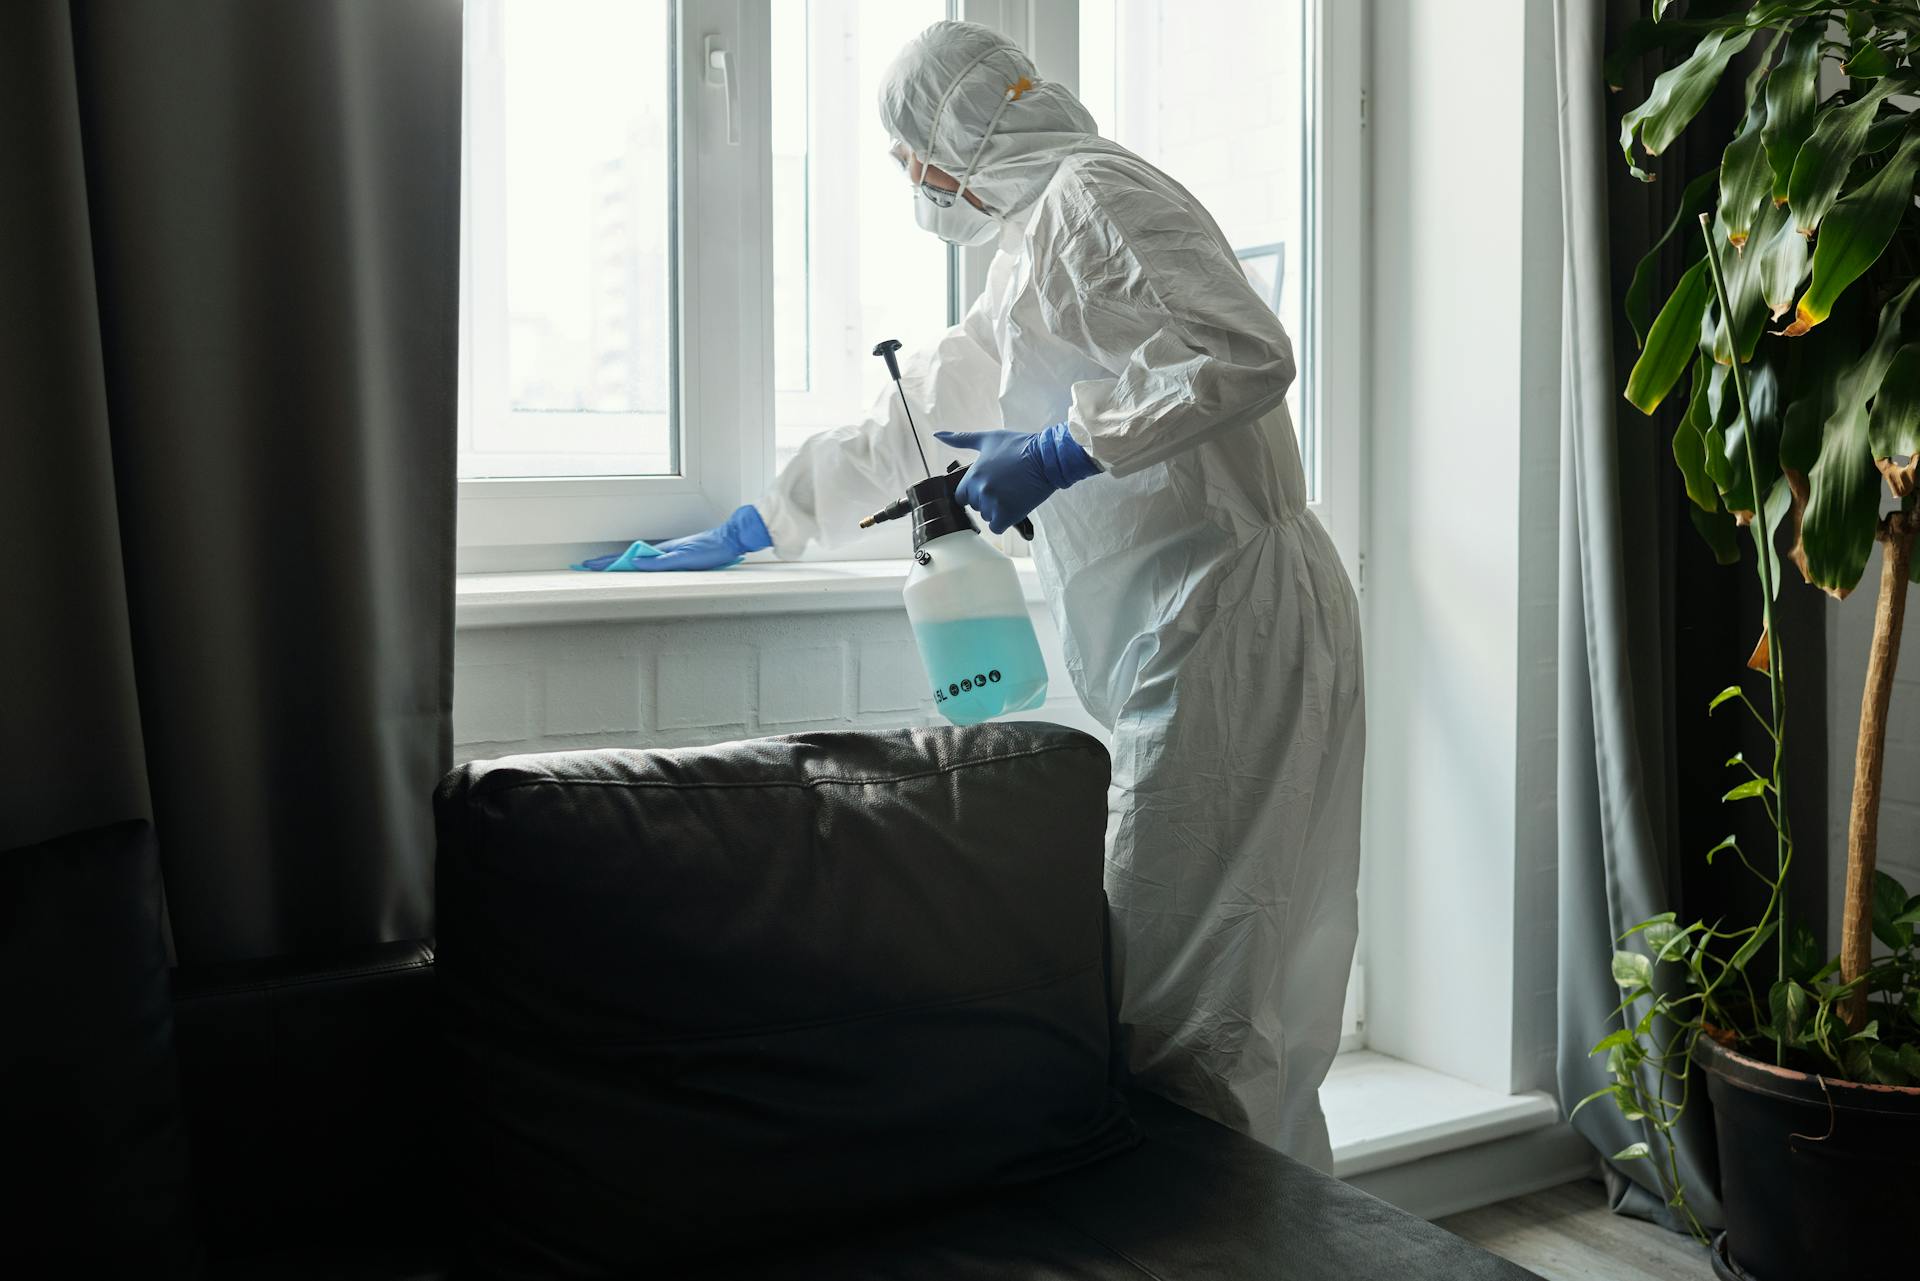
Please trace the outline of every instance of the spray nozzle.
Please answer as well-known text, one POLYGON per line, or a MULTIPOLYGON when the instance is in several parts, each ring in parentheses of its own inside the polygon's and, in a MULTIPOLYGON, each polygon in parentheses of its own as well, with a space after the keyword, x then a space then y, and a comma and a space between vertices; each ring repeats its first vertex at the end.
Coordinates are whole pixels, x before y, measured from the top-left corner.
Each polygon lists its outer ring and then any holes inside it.
POLYGON ((903 517, 911 513, 914 505, 914 499, 910 495, 895 502, 875 513, 862 519, 858 526, 863 529, 870 528, 877 524, 903 517))

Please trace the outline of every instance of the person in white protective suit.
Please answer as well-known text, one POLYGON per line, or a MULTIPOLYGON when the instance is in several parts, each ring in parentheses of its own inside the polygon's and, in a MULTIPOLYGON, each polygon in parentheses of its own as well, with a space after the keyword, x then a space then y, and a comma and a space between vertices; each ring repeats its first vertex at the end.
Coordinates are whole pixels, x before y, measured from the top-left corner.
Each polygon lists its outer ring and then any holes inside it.
MULTIPOLYGON (((885 74, 879 108, 908 174, 917 221, 958 244, 999 243, 984 289, 961 323, 903 362, 902 379, 923 427, 943 428, 935 470, 961 456, 973 464, 959 492, 998 532, 1033 512, 1036 560, 1079 698, 1113 736, 1107 867, 1128 1065, 1143 1084, 1325 1170, 1331 1159, 1317 1090, 1337 1049, 1355 934, 1364 727, 1360 631, 1355 596, 1329 537, 1307 508, 1303 470, 1284 397, 1296 373, 1288 334, 1245 279, 1232 247, 1203 207, 1173 179, 1099 133, 1087 110, 1005 38, 979 25, 941 21, 910 42, 885 74)), ((893 501, 923 472, 898 399, 889 387, 864 421, 810 438, 763 499, 712 531, 658 547, 621 568, 712 568, 770 544, 783 558, 852 544, 861 517, 893 501)))

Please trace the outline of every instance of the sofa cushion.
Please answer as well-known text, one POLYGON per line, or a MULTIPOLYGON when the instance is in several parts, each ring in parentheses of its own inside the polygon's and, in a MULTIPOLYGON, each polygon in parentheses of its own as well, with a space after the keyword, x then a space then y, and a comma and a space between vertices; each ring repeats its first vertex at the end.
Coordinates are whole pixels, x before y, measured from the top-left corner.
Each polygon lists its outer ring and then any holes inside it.
POLYGON ((1093 739, 1059 727, 1026 724, 872 734, 812 734, 692 750, 587 752, 518 757, 456 769, 437 794, 439 983, 448 1023, 455 1166, 466 1184, 461 1218, 474 1264, 496 1275, 626 1275, 677 1259, 824 1230, 852 1215, 1050 1176, 1130 1146, 1136 1135, 1114 1082, 1102 878, 1108 760, 1093 739))
POLYGON ((688 1269, 679 1281, 884 1281, 905 1277, 960 1281, 1143 1281, 1148 1278, 1203 1278, 1208 1281, 1403 1281, 1414 1278, 1450 1281, 1538 1281, 1534 1274, 1440 1228, 1164 1099, 1133 1090, 1129 1096, 1145 1141, 1136 1149, 1113 1160, 986 1199, 956 1204, 927 1215, 875 1223, 815 1248, 757 1254, 722 1270, 688 1269))
POLYGON ((0 1006, 0 1158, 9 1172, 5 1232, 0 1234, 0 1276, 187 1276, 199 1269, 189 1193, 187 1128, 181 1106, 162 912, 161 871, 152 827, 142 820, 108 825, 0 853, 0 1006))
POLYGON ((435 1098, 441 1079, 430 943, 401 940, 320 954, 179 969, 174 980, 175 1017, 183 1086, 193 1143, 195 1186, 215 1275, 281 1276, 261 1255, 281 1251, 298 1259, 407 1257, 444 1239, 438 1211, 443 1181, 433 1172, 435 1098))

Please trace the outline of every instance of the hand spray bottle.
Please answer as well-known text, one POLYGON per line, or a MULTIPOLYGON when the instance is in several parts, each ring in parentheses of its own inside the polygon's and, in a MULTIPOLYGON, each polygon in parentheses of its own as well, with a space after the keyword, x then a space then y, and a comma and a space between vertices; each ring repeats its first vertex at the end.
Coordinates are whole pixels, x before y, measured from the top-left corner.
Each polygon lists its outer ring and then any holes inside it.
MULTIPOLYGON (((895 383, 928 478, 909 487, 905 497, 859 522, 862 528, 911 514, 913 520, 914 564, 904 590, 904 602, 939 711, 953 724, 968 725, 1041 705, 1047 692, 1046 669, 1016 572, 1010 560, 984 539, 955 492, 967 469, 954 462, 938 477, 930 471, 900 378, 896 355, 902 343, 890 338, 874 348, 895 383)), ((1017 526, 1026 539, 1034 537, 1030 521, 1017 526)))

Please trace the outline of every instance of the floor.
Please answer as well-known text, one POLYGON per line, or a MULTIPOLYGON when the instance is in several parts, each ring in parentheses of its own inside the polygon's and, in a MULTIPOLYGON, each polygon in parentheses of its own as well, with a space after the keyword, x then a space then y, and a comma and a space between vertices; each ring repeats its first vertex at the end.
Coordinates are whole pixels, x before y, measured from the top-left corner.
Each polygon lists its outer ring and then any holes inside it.
POLYGON ((1552 1281, 1704 1281, 1713 1275, 1706 1251, 1690 1239, 1637 1220, 1615 1215, 1606 1208, 1604 1186, 1597 1181, 1580 1181, 1439 1220, 1441 1226, 1552 1281))

